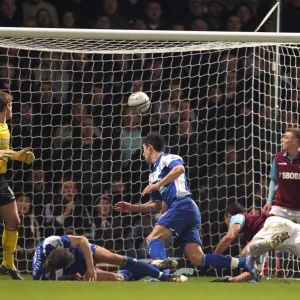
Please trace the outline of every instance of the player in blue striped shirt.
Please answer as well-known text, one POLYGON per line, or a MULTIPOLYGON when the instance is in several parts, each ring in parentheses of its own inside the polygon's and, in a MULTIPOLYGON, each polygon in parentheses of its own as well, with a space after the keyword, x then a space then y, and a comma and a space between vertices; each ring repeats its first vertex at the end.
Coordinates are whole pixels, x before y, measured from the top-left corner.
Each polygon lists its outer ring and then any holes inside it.
POLYGON ((174 282, 180 282, 179 277, 167 275, 160 270, 167 268, 176 268, 177 262, 169 259, 162 261, 156 261, 151 264, 128 257, 119 255, 111 252, 95 244, 90 244, 86 238, 82 236, 77 236, 65 235, 63 236, 51 236, 40 242, 36 249, 32 264, 33 270, 32 276, 34 280, 77 280, 83 279, 91 281, 97 281, 138 280, 147 276, 153 277, 161 281, 174 282), (122 270, 118 274, 99 270, 95 271, 94 265, 101 262, 107 263, 120 266, 122 270))
POLYGON ((143 204, 134 205, 124 202, 120 202, 116 204, 115 209, 121 212, 136 212, 147 213, 160 211, 162 202, 167 209, 158 221, 150 234, 146 239, 150 252, 151 259, 166 259, 166 253, 163 242, 170 237, 174 235, 178 238, 182 248, 192 265, 199 267, 211 267, 219 269, 228 268, 244 268, 253 273, 256 272, 250 258, 233 258, 217 254, 210 254, 204 255, 202 248, 202 244, 199 233, 201 222, 201 218, 199 210, 192 198, 187 183, 187 179, 185 173, 185 164, 180 156, 167 153, 164 153, 165 141, 163 137, 159 134, 154 133, 147 136, 143 139, 143 155, 147 163, 154 165, 149 177, 149 184, 142 193, 142 196, 150 194, 150 202, 143 204))

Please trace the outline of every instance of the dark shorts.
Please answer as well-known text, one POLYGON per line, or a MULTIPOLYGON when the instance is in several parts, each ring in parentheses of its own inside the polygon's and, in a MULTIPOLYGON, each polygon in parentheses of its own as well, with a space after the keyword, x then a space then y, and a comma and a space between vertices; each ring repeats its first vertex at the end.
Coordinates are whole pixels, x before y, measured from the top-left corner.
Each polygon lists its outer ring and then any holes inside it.
POLYGON ((15 201, 15 197, 12 191, 7 182, 4 174, 0 174, 0 206, 4 206, 11 203, 15 201))
MULTIPOLYGON (((73 253, 75 261, 74 262, 69 268, 63 270, 63 274, 66 275, 72 275, 78 273, 82 276, 84 276, 87 271, 87 268, 85 259, 81 249, 79 246, 75 246, 77 247, 73 247, 70 251, 73 253)), ((90 248, 93 256, 98 246, 94 244, 90 244, 90 248)))
POLYGON ((156 224, 165 226, 175 234, 178 238, 178 240, 182 248, 184 248, 184 245, 188 243, 196 243, 202 245, 202 243, 199 232, 201 223, 201 218, 199 210, 195 203, 192 199, 187 197, 187 198, 178 199, 159 219, 156 224))

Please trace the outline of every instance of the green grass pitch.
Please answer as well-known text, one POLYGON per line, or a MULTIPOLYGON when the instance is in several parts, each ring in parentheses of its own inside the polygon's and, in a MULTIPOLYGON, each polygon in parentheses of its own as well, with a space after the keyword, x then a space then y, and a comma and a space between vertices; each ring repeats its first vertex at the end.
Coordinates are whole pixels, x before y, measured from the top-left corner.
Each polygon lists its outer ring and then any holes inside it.
POLYGON ((300 282, 296 281, 279 280, 263 281, 261 283, 251 284, 246 283, 242 284, 210 283, 211 278, 190 278, 188 282, 184 283, 141 282, 54 282, 32 281, 30 276, 25 276, 25 281, 12 281, 11 278, 0 276, 0 298, 7 300, 62 300, 87 300, 91 299, 114 300, 170 300, 244 300, 296 300, 300 300, 300 282))

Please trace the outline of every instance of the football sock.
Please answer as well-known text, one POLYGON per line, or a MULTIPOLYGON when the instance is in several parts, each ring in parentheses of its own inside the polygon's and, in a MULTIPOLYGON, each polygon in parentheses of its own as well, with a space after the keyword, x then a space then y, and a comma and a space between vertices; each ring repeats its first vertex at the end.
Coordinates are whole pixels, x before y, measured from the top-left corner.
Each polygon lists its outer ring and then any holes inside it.
POLYGON ((3 232, 2 238, 3 252, 3 260, 2 264, 7 268, 11 269, 15 268, 14 261, 14 253, 16 250, 17 243, 18 239, 18 231, 13 231, 6 228, 5 228, 3 232))
MULTIPOLYGON (((165 248, 163 242, 158 239, 154 239, 150 241, 148 245, 149 249, 150 255, 153 260, 158 259, 162 260, 166 259, 166 253, 165 248)), ((163 271, 164 274, 169 275, 169 269, 167 269, 163 271)))
POLYGON ((130 257, 126 256, 125 256, 122 264, 121 267, 131 272, 134 276, 136 280, 149 276, 160 280, 165 281, 169 276, 169 275, 162 272, 156 267, 152 265, 142 261, 139 261, 130 257))
POLYGON ((246 258, 233 258, 229 256, 225 256, 220 254, 204 254, 203 256, 202 263, 202 267, 212 267, 218 269, 226 269, 233 268, 231 269, 240 268, 244 268, 246 263, 246 258))
POLYGON ((154 239, 150 241, 148 245, 151 258, 154 260, 156 259, 160 259, 162 260, 166 259, 166 253, 163 242, 158 239, 154 239))

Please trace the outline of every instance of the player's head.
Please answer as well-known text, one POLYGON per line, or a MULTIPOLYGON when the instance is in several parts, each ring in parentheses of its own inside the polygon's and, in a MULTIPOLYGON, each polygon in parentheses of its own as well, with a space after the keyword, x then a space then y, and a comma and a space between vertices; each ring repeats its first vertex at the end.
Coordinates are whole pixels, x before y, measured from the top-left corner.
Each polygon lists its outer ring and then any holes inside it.
POLYGON ((0 90, 0 114, 5 114, 6 120, 11 119, 12 115, 12 96, 9 94, 5 92, 0 90))
POLYGON ((244 213, 246 213, 246 210, 244 206, 239 203, 232 203, 226 208, 224 216, 225 222, 228 227, 230 220, 230 218, 233 216, 237 214, 244 213))
POLYGON ((74 263, 74 256, 68 249, 64 248, 56 248, 50 253, 47 259, 47 263, 54 269, 58 270, 59 269, 63 269, 67 268, 72 264, 74 263))
POLYGON ((288 128, 283 135, 281 141, 282 148, 284 151, 288 151, 294 149, 298 149, 300 145, 300 129, 298 128, 288 128))
POLYGON ((164 151, 166 142, 163 136, 157 133, 151 133, 143 139, 143 155, 147 163, 154 163, 157 158, 157 154, 162 152, 164 151))

